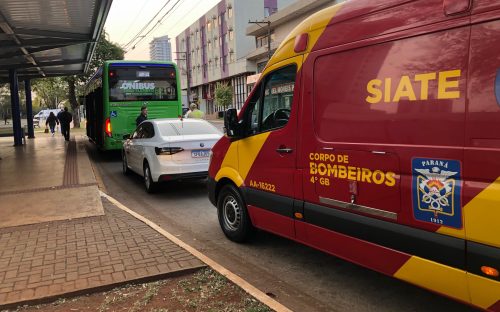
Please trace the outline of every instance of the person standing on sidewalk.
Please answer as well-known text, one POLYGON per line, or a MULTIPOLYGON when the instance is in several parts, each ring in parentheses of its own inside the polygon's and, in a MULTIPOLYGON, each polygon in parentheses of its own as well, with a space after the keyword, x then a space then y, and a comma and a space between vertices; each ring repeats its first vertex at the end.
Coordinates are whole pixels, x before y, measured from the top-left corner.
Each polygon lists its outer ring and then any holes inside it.
POLYGON ((61 130, 64 136, 66 141, 69 141, 70 135, 70 124, 72 120, 72 114, 68 112, 68 108, 64 106, 64 111, 58 114, 61 127, 61 130))
POLYGON ((59 125, 59 121, 56 116, 55 116, 53 112, 50 112, 50 114, 48 118, 46 120, 46 127, 49 126, 52 137, 53 135, 54 137, 56 124, 59 125))
POLYGON ((205 115, 202 111, 198 109, 197 104, 193 103, 190 106, 191 112, 187 113, 187 118, 191 118, 204 119, 205 115))
POLYGON ((147 120, 147 108, 146 106, 142 106, 140 115, 136 118, 136 126, 139 126, 139 124, 146 120, 147 120))

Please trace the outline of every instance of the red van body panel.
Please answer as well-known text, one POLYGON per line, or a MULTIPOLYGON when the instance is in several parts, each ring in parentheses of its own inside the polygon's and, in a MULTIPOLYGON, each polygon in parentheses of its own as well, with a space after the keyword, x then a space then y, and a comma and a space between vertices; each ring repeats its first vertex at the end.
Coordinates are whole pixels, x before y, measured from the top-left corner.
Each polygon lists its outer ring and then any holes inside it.
POLYGON ((230 182, 241 190, 253 226, 289 238, 369 268, 490 311, 500 311, 500 277, 485 274, 485 268, 500 268, 500 2, 491 0, 352 0, 314 14, 298 26, 276 51, 239 115, 241 127, 252 122, 249 115, 255 107, 265 107, 267 98, 282 101, 280 88, 288 90, 290 113, 286 123, 273 129, 222 139, 214 146, 209 173, 209 197, 215 206, 222 186, 230 182), (298 66, 294 85, 262 91, 272 76, 288 66, 298 66), (305 33, 309 36, 307 51, 296 54, 293 50, 293 38, 305 33), (265 104, 256 104, 259 92, 265 104))

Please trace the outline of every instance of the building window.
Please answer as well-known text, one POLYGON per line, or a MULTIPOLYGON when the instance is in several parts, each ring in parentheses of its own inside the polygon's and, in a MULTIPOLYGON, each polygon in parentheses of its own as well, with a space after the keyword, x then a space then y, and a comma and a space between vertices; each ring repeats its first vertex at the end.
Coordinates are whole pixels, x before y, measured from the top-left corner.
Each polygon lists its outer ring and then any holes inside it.
POLYGON ((228 33, 229 35, 229 40, 233 40, 234 38, 234 32, 231 28, 228 33))
POLYGON ((228 11, 228 16, 230 19, 233 15, 233 10, 231 5, 229 5, 228 8, 227 13, 228 11))
MULTIPOLYGON (((258 48, 269 45, 268 44, 268 38, 267 34, 262 36, 256 37, 256 47, 258 48)), ((274 42, 275 38, 275 37, 274 33, 271 33, 271 43, 274 42)))

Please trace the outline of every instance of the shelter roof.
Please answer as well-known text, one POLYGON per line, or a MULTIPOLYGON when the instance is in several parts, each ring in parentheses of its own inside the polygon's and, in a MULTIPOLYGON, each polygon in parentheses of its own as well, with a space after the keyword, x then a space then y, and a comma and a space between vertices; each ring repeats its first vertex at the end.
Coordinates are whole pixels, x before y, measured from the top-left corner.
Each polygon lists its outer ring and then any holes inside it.
POLYGON ((9 69, 16 68, 18 73, 19 80, 43 77, 62 76, 84 73, 87 69, 111 6, 112 0, 0 0, 0 81, 8 82, 9 69))

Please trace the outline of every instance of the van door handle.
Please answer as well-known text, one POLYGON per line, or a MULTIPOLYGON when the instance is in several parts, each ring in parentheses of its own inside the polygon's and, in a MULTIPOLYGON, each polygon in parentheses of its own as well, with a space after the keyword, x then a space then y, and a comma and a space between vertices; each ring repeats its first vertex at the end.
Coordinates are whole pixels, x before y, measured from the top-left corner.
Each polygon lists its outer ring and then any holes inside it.
POLYGON ((276 151, 281 154, 289 154, 293 152, 293 149, 284 147, 285 146, 280 146, 276 151))

